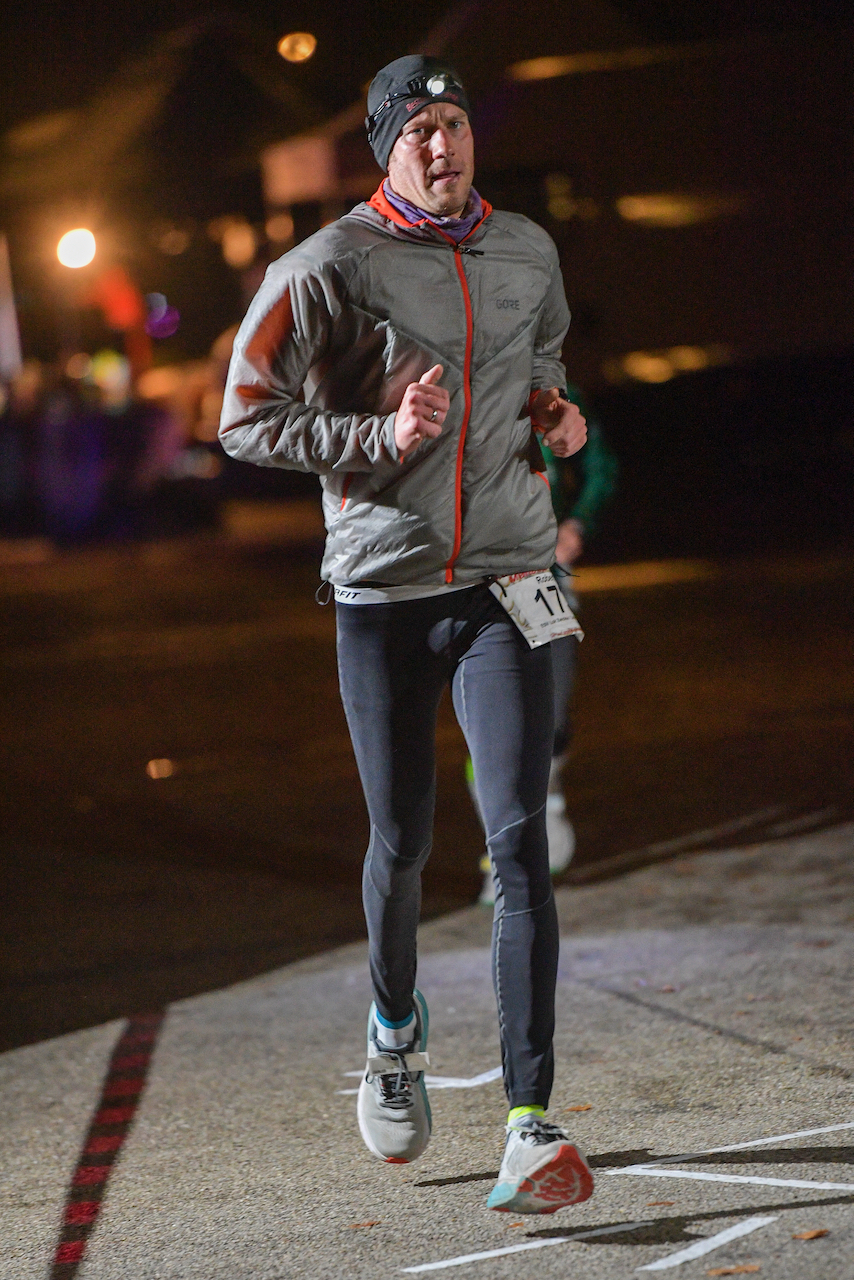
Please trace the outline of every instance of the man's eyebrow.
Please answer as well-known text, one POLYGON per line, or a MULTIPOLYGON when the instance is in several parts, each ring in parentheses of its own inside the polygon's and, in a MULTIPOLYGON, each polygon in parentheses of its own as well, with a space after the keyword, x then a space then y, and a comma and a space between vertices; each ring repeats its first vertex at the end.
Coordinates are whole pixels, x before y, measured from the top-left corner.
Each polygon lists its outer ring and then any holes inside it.
POLYGON ((408 120, 403 128, 403 132, 410 132, 417 128, 422 128, 431 124, 437 125, 441 123, 449 124, 450 123, 466 122, 467 118, 466 113, 461 112, 433 121, 428 120, 420 121, 417 118, 408 120))

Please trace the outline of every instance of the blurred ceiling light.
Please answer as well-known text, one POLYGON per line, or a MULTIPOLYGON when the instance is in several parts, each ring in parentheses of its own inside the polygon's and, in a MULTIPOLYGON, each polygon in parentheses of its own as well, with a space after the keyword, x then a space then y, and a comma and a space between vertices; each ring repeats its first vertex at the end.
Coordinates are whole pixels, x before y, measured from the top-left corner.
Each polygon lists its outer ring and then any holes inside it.
POLYGON ((628 221, 656 227, 681 227, 693 225, 736 213, 744 207, 746 200, 742 195, 695 195, 679 193, 662 193, 657 194, 620 197, 616 202, 617 211, 622 218, 628 221))
POLYGON ((57 246, 57 256, 60 263, 66 267, 76 269, 89 265, 95 257, 96 249, 96 242, 93 233, 87 229, 78 228, 67 232, 61 238, 57 246))
POLYGON ((694 44, 652 46, 600 51, 592 51, 560 56, 544 56, 513 63, 507 70, 508 77, 518 81, 535 81, 570 75, 615 70, 630 69, 688 58, 705 56, 718 50, 719 46, 713 42, 698 42, 694 44))
POLYGON ((708 351, 702 347, 692 346, 678 346, 670 349, 667 354, 675 370, 679 372, 693 372, 707 368, 710 363, 710 357, 708 351))
POLYGON ((680 374, 694 372, 728 363, 732 360, 732 348, 724 344, 707 344, 703 346, 681 345, 659 350, 630 352, 621 358, 607 361, 603 368, 610 381, 618 383, 627 377, 636 381, 651 383, 662 383, 680 374))
POLYGON ((176 766, 172 760, 165 758, 151 759, 146 766, 146 772, 149 778, 157 780, 172 776, 175 772, 176 766))
POLYGON ((154 399, 167 398, 173 396, 181 389, 184 379, 184 375, 178 366, 163 366, 150 369, 141 374, 137 382, 137 392, 143 399, 154 399))
POLYGON ((673 377, 676 371, 672 363, 665 355, 639 351, 627 354, 622 361, 622 367, 629 377, 635 380, 650 383, 658 383, 666 381, 673 377))
POLYGON ((234 268, 244 268, 250 265, 254 259, 257 248, 257 237, 254 229, 247 221, 234 219, 229 221, 222 231, 221 242, 223 257, 228 265, 234 268))
POLYGON ((285 59, 291 62, 302 62, 307 60, 314 54, 317 44, 317 40, 312 34, 305 32, 293 32, 282 37, 277 46, 279 54, 285 59))
POLYGON ((282 212, 272 215, 265 224, 265 232, 269 240, 274 243, 285 243, 292 238, 294 231, 294 221, 290 214, 282 212))
POLYGON ((78 380, 84 379, 91 373, 92 367, 92 361, 89 355, 84 352, 79 352, 70 356, 65 365, 65 372, 67 376, 73 379, 78 380))

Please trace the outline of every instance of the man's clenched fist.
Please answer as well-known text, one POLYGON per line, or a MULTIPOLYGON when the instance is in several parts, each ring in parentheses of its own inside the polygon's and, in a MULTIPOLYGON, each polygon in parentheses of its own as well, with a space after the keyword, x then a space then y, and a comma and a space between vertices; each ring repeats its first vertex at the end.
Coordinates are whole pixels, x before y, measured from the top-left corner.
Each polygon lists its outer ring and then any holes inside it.
POLYGON ((449 392, 437 383, 443 372, 443 366, 437 363, 423 375, 419 381, 408 385, 395 418, 395 441, 401 460, 406 459, 425 438, 434 438, 439 435, 450 406, 449 392))
POLYGON ((577 406, 561 398, 558 388, 540 390, 531 402, 530 411, 532 421, 535 427, 544 433, 542 438, 556 457, 568 457, 579 451, 587 440, 586 421, 577 406))

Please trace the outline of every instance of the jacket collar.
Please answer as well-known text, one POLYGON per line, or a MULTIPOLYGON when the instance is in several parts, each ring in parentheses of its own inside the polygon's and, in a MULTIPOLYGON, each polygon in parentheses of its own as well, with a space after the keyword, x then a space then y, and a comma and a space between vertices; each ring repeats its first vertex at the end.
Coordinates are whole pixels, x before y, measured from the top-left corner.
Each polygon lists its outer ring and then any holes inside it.
MULTIPOLYGON (((368 207, 375 210, 399 228, 409 230, 420 228, 429 229, 441 236, 445 240, 450 240, 427 216, 416 222, 411 222, 388 201, 381 182, 378 188, 370 199, 366 202, 368 207)), ((480 230, 486 220, 493 211, 493 207, 487 200, 482 199, 483 214, 479 222, 473 227, 466 240, 480 230)))

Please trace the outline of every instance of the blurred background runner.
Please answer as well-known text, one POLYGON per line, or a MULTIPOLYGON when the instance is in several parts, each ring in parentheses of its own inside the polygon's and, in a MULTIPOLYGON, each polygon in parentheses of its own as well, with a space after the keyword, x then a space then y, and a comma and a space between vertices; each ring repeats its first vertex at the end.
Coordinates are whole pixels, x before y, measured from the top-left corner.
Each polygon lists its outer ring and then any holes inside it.
MULTIPOLYGON (((546 465, 558 530, 555 576, 573 612, 578 615, 579 599, 572 589, 572 567, 589 546, 598 529, 601 512, 614 493, 618 469, 617 459, 606 443, 601 427, 577 388, 569 385, 566 396, 579 407, 588 424, 587 442, 577 454, 568 459, 557 459, 541 440, 540 445, 546 465)), ((575 831, 566 811, 563 775, 573 734, 571 707, 576 679, 578 640, 574 635, 551 641, 554 675, 555 734, 547 803, 547 829, 550 869, 553 876, 560 874, 569 865, 575 850, 575 831)), ((484 879, 478 901, 483 905, 493 907, 495 894, 489 857, 484 853, 479 863, 484 879)), ((466 780, 470 794, 477 810, 471 759, 466 760, 466 780)))

